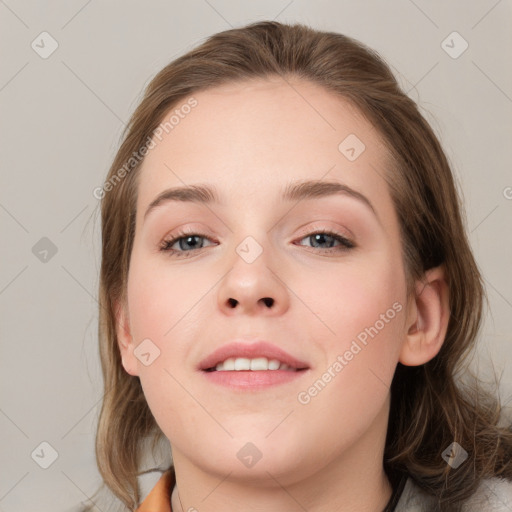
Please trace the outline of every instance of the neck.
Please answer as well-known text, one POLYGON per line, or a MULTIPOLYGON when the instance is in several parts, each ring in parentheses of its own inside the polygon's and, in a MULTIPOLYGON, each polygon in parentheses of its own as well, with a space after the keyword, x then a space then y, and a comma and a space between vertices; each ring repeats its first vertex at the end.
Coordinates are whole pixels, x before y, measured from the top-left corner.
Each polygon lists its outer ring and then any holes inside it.
POLYGON ((195 465, 179 451, 173 449, 173 458, 177 484, 172 493, 171 504, 173 512, 238 512, 242 509, 254 512, 297 512, 301 511, 316 512, 329 512, 333 510, 341 512, 372 512, 384 510, 392 494, 392 488, 383 468, 383 458, 388 412, 387 408, 376 419, 374 423, 351 447, 327 464, 303 473, 305 477, 285 480, 286 475, 275 477, 269 470, 258 476, 257 485, 254 478, 234 478, 229 469, 223 474, 212 474, 195 465))

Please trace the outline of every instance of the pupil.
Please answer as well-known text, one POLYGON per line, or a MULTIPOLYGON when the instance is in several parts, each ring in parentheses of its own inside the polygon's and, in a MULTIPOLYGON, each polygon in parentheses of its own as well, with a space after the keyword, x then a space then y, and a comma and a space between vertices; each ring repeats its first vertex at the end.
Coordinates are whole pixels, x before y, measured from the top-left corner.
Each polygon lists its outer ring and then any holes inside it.
POLYGON ((195 246, 193 245, 196 245, 192 242, 189 241, 196 239, 194 238, 197 238, 197 236, 193 235, 195 236, 190 236, 185 239, 187 245, 195 246))
MULTIPOLYGON (((327 235, 328 239, 330 237, 329 235, 321 234, 315 234, 314 237, 315 241, 319 242, 320 244, 325 243, 325 239, 327 235)), ((332 247, 332 243, 328 245, 330 246, 328 247, 332 247)))

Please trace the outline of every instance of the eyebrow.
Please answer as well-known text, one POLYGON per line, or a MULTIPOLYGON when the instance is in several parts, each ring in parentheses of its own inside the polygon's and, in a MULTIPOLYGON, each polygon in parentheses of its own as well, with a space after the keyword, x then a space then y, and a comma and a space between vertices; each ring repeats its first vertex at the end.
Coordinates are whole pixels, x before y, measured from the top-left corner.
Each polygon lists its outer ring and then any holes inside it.
MULTIPOLYGON (((333 181, 307 180, 288 184, 283 190, 281 194, 281 200, 289 202, 338 195, 343 195, 354 198, 368 207, 372 212, 380 223, 379 217, 375 209, 369 199, 364 195, 345 184, 333 181)), ((205 184, 196 184, 187 186, 171 188, 165 190, 156 197, 149 205, 144 215, 144 221, 150 212, 168 202, 174 201, 179 202, 191 202, 201 204, 221 204, 220 196, 215 187, 205 184)))

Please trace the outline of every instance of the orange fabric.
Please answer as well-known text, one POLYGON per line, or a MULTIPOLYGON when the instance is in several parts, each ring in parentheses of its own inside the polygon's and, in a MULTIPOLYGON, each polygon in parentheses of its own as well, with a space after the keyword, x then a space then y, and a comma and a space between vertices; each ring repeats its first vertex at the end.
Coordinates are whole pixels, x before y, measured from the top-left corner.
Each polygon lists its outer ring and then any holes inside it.
POLYGON ((175 483, 175 476, 172 468, 164 473, 163 473, 161 477, 140 506, 136 510, 136 512, 172 512, 170 502, 170 496, 175 483))

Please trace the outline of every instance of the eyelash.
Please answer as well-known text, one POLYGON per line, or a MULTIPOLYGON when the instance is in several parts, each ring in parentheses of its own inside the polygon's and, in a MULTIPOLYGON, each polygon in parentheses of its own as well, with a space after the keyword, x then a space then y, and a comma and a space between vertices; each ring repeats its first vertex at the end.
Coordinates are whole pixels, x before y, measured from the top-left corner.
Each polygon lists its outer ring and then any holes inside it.
MULTIPOLYGON (((202 249, 192 249, 188 251, 178 251, 171 248, 175 243, 182 239, 190 237, 196 237, 208 239, 207 235, 201 233, 195 232, 180 231, 170 239, 162 241, 159 248, 160 251, 169 253, 169 256, 179 258, 186 258, 194 255, 194 251, 202 249)), ((301 240, 320 234, 328 235, 341 243, 341 246, 324 249, 317 249, 321 252, 327 253, 336 252, 344 252, 354 248, 355 246, 351 241, 335 231, 327 230, 318 230, 302 236, 301 240)))

